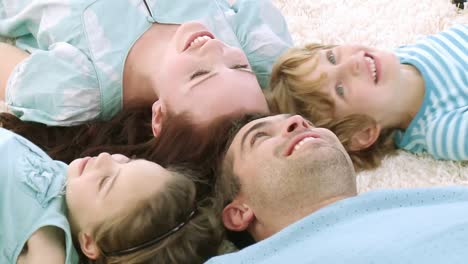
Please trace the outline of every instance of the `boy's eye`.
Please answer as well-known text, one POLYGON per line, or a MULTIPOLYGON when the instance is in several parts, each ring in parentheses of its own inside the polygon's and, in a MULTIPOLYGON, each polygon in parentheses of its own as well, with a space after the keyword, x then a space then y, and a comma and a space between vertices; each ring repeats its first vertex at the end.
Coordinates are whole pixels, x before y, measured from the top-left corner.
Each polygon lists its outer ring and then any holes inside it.
POLYGON ((336 64, 336 59, 334 54, 332 50, 328 50, 326 54, 328 61, 334 65, 336 64))
POLYGON ((336 92, 340 97, 344 97, 344 88, 342 84, 338 84, 335 88, 336 92))
POLYGON ((199 70, 197 71, 190 76, 190 80, 192 80, 198 77, 205 75, 209 73, 209 71, 205 70, 199 70))

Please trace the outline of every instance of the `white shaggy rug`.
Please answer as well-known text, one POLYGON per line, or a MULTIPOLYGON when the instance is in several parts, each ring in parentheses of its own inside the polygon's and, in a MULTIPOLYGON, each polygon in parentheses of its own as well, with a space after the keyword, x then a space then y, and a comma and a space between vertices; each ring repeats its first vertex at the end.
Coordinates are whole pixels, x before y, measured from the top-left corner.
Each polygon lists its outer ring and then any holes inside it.
MULTIPOLYGON (((457 10, 450 0, 316 0, 272 0, 285 16, 296 44, 299 45, 308 42, 322 42, 327 44, 360 43, 366 45, 389 49, 405 44, 412 43, 421 36, 441 31, 454 23, 468 23, 468 7, 464 10, 457 10)), ((416 156, 400 150, 396 156, 386 158, 380 168, 367 172, 363 172, 358 175, 358 187, 360 192, 382 188, 419 187, 447 185, 463 185, 468 186, 468 162, 437 161, 427 155, 416 156)))
MULTIPOLYGON (((350 43, 357 43, 390 49, 400 45, 414 42, 420 36, 437 32, 446 28, 455 23, 468 23, 468 9, 462 10, 457 10, 450 0, 327 0, 273 0, 274 4, 284 13, 295 42, 299 45, 311 41, 331 44, 350 43)), ((399 150, 398 155, 385 159, 381 167, 373 171, 360 173, 358 177, 358 184, 360 192, 381 188, 419 187, 442 185, 463 185, 468 186, 468 162, 437 161, 427 155, 417 156, 399 150)), ((4 108, 0 101, 0 111, 4 108)))

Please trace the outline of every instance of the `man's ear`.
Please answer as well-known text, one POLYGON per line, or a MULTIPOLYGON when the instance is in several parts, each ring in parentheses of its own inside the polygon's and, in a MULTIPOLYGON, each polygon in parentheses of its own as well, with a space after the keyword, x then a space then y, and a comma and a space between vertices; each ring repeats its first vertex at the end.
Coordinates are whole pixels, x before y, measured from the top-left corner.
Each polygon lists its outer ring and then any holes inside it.
POLYGON ((78 239, 80 246, 81 249, 84 255, 88 258, 94 260, 98 258, 100 254, 99 248, 98 247, 92 236, 84 232, 80 232, 78 235, 78 239))
POLYGON ((351 143, 349 149, 352 151, 356 151, 363 150, 370 147, 371 146, 376 142, 380 135, 381 130, 381 126, 378 124, 375 123, 365 126, 354 134, 351 139, 351 143))
POLYGON ((242 231, 246 230, 255 218, 255 215, 252 209, 248 205, 244 204, 234 201, 225 207, 222 213, 222 218, 224 226, 228 229, 234 231, 242 231))
POLYGON ((151 124, 154 137, 158 137, 160 134, 162 128, 164 117, 166 113, 166 111, 163 103, 159 98, 157 101, 153 103, 152 108, 152 124, 151 124))

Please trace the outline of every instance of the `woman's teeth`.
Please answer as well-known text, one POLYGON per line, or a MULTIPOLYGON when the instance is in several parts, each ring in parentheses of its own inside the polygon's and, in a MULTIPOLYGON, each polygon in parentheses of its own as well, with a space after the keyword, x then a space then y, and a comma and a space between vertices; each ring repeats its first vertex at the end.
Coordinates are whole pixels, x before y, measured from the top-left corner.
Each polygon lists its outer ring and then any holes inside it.
POLYGON ((377 80, 377 76, 375 63, 374 59, 373 59, 370 57, 366 56, 364 57, 370 67, 373 77, 374 82, 378 81, 377 80))
POLYGON ((198 37, 190 43, 190 46, 192 46, 199 43, 204 42, 205 42, 211 39, 211 37, 207 36, 200 36, 198 37))

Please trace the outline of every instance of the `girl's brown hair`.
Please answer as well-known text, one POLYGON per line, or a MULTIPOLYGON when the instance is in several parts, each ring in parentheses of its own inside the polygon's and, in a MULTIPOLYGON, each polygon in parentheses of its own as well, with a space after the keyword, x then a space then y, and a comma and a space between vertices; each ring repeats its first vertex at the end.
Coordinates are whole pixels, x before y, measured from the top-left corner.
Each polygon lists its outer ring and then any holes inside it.
POLYGON ((131 211, 127 212, 113 222, 104 224, 96 230, 96 241, 103 252, 123 249, 153 238, 186 220, 188 214, 196 208, 197 213, 183 228, 154 246, 140 252, 120 257, 103 257, 93 263, 200 263, 208 257, 216 254, 222 235, 218 220, 212 213, 212 203, 207 197, 211 194, 214 180, 214 161, 222 150, 224 136, 234 115, 220 117, 208 125, 193 124, 187 114, 176 115, 168 114, 163 124, 165 124, 158 139, 153 137, 150 124, 141 120, 151 120, 151 111, 146 108, 133 108, 119 114, 107 123, 99 121, 74 127, 51 127, 31 122, 23 122, 11 114, 0 113, 0 125, 29 139, 47 152, 55 159, 69 162, 78 157, 96 155, 102 152, 119 153, 132 157, 141 158, 155 162, 165 167, 177 166, 185 168, 173 170, 178 176, 166 186, 164 191, 156 193, 149 199, 141 203, 131 211))
POLYGON ((395 149, 392 137, 392 129, 382 130, 378 138, 375 143, 366 149, 355 151, 351 150, 351 138, 364 127, 370 125, 375 125, 376 121, 366 115, 358 115, 354 114, 338 119, 334 117, 334 104, 331 98, 326 94, 322 93, 319 89, 326 79, 326 74, 322 74, 317 80, 307 80, 306 75, 315 70, 318 63, 318 51, 334 47, 317 44, 308 44, 303 47, 293 48, 290 49, 278 59, 273 67, 269 90, 265 93, 270 109, 274 113, 298 113, 313 122, 316 126, 328 128, 335 133, 348 152, 355 166, 356 170, 371 169, 377 167, 384 156, 393 153, 395 149), (300 69, 298 67, 312 60, 316 60, 315 64, 308 68, 300 69))
POLYGON ((101 253, 97 260, 86 260, 82 255, 82 262, 94 263, 98 264, 105 263, 111 264, 116 263, 142 264, 147 263, 202 263, 212 256, 216 255, 223 236, 223 230, 220 222, 213 209, 212 201, 206 198, 197 203, 196 187, 191 177, 195 173, 184 169, 172 169, 173 178, 165 185, 163 190, 155 193, 146 199, 140 202, 130 211, 125 211, 113 220, 102 223, 94 230, 94 238, 101 253), (158 238, 178 227, 179 229, 156 243, 128 254, 113 256, 112 252, 128 249, 158 238))

